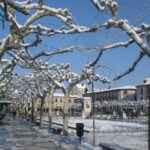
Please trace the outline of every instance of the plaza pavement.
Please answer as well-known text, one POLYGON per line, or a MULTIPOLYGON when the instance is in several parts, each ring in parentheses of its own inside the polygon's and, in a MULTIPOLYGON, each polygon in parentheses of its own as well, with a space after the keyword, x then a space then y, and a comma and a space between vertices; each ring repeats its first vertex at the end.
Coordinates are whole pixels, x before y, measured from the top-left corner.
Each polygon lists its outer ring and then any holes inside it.
MULTIPOLYGON (((87 144, 90 143, 85 137, 81 145, 80 146, 79 141, 77 137, 72 135, 66 136, 62 136, 55 134, 51 133, 47 128, 48 127, 40 129, 38 126, 32 126, 32 124, 26 121, 20 120, 11 120, 7 119, 9 120, 4 121, 4 124, 0 124, 0 150, 94 150, 102 150, 102 148, 98 146, 93 148, 91 144, 87 144)), ((112 143, 116 143, 116 145, 119 141, 121 144, 123 140, 125 144, 126 145, 120 144, 124 147, 125 147, 142 150, 146 150, 148 146, 147 145, 147 141, 144 140, 146 140, 145 136, 145 132, 139 133, 133 133, 135 134, 127 135, 130 133, 123 135, 117 135, 113 133, 108 135, 102 134, 101 133, 99 137, 97 137, 97 142, 99 138, 100 141, 102 141, 97 143, 102 143, 108 141, 111 143, 106 143, 112 145, 112 143), (128 143, 132 143, 129 146, 128 143), (115 140, 116 138, 116 141, 112 141, 115 140), (141 135, 144 134, 143 136, 141 135)), ((88 140, 92 141, 92 138, 88 140)))
POLYGON ((18 121, 6 120, 8 121, 4 121, 4 123, 0 124, 0 150, 64 150, 58 146, 55 142, 48 137, 49 136, 42 135, 32 128, 32 126, 27 124, 28 123, 18 121))

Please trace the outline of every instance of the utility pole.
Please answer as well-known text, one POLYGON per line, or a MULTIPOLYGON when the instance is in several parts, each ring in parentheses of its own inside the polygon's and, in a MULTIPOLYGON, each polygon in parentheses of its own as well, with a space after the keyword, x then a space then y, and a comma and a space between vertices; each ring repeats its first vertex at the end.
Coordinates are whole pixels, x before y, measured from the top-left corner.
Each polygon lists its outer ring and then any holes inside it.
POLYGON ((148 99, 148 150, 150 150, 150 99, 148 99))
POLYGON ((94 87, 94 83, 93 79, 91 83, 92 87, 92 110, 93 124, 93 145, 94 147, 96 143, 95 142, 95 98, 94 87))

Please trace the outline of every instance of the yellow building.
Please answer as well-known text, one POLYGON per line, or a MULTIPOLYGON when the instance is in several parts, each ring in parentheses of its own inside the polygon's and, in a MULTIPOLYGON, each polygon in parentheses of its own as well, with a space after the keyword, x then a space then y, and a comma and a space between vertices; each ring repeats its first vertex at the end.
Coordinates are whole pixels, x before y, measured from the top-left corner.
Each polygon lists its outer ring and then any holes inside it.
POLYGON ((72 95, 68 97, 67 97, 60 93, 55 93, 52 101, 52 108, 53 112, 57 115, 61 115, 62 114, 64 109, 68 109, 70 112, 72 107, 75 103, 77 103, 79 97, 76 95, 72 95))
MULTIPOLYGON (((52 99, 49 97, 46 98, 44 106, 44 112, 47 113, 50 107, 52 109, 53 115, 58 115, 58 116, 63 114, 65 108, 66 109, 67 109, 70 115, 70 116, 75 115, 85 116, 89 116, 91 112, 91 98, 89 97, 82 97, 83 95, 84 90, 85 86, 79 85, 78 85, 73 88, 73 89, 70 96, 68 97, 64 95, 65 94, 59 92, 55 92, 52 99)), ((36 105, 36 111, 39 112, 40 108, 41 101, 37 100, 36 105)))

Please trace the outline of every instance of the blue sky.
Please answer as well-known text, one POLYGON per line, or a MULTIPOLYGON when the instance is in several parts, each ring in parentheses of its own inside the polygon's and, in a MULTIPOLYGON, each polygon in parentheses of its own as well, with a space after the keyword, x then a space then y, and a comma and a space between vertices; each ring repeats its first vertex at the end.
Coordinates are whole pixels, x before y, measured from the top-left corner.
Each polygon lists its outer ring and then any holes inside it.
MULTIPOLYGON (((127 40, 126 34, 119 31, 121 30, 112 29, 112 30, 95 33, 78 34, 66 36, 58 36, 50 38, 45 38, 43 44, 38 48, 32 49, 34 54, 41 50, 51 50, 56 48, 65 47, 72 45, 80 45, 88 47, 100 46, 104 45, 108 43, 119 41, 123 41, 127 40)), ((52 7, 61 8, 68 8, 72 13, 76 22, 81 25, 90 26, 103 23, 107 19, 111 16, 108 12, 98 12, 91 3, 90 0, 45 0, 45 4, 46 3, 52 7)), ((111 78, 114 74, 118 74, 124 71, 128 68, 129 64, 133 62, 134 58, 136 58, 139 49, 135 44, 126 49, 116 49, 111 52, 106 52, 99 63, 100 64, 108 65, 107 66, 112 69, 99 69, 98 72, 99 74, 106 75, 111 78)), ((150 23, 150 0, 118 0, 119 6, 119 16, 125 19, 125 18, 129 20, 129 23, 135 25, 140 26, 143 22, 150 23)), ((50 64, 53 63, 70 62, 72 66, 73 71, 80 72, 82 67, 90 60, 94 59, 97 53, 95 52, 83 52, 81 53, 77 52, 72 54, 66 54, 60 57, 60 56, 52 58, 49 61, 50 64)), ((146 57, 139 64, 134 72, 114 83, 113 86, 119 86, 131 84, 137 84, 141 82, 145 78, 150 76, 150 71, 149 66, 150 62, 150 58, 146 57)), ((46 18, 41 21, 46 25, 52 27, 56 27, 60 25, 59 21, 53 18, 46 18)), ((18 16, 20 23, 24 22, 26 18, 18 16)), ((103 86, 102 84, 96 84, 96 87, 99 88, 103 86)), ((17 69, 18 72, 24 72, 23 70, 17 69)))

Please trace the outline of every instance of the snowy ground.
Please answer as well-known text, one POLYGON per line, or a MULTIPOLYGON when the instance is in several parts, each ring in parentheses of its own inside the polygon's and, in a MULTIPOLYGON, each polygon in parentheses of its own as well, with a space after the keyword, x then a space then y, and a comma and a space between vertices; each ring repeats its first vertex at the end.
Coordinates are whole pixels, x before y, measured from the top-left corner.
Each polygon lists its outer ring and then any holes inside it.
MULTIPOLYGON (((148 129, 146 128, 148 128, 146 124, 133 123, 127 122, 114 121, 104 120, 95 120, 96 127, 96 131, 99 132, 116 132, 131 131, 131 132, 136 131, 144 131, 148 129)), ((70 118, 69 121, 69 126, 74 127, 76 126, 76 123, 84 123, 84 126, 86 130, 91 131, 92 131, 93 127, 93 123, 92 119, 73 118, 70 118)), ((62 123, 62 118, 57 118, 53 119, 54 122, 58 123, 62 123)))
MULTIPOLYGON (((43 150, 50 149, 54 150, 57 149, 62 150, 60 149, 71 150, 104 150, 103 148, 98 145, 101 144, 106 144, 115 147, 115 150, 125 150, 125 148, 131 150, 148 150, 147 141, 147 131, 145 130, 146 126, 146 125, 139 124, 135 123, 126 123, 111 121, 100 120, 96 120, 96 147, 92 148, 92 120, 85 120, 78 118, 71 118, 69 122, 70 126, 75 126, 76 121, 77 122, 84 122, 86 128, 90 130, 90 132, 89 133, 85 132, 81 146, 77 136, 75 136, 75 130, 69 130, 70 133, 69 136, 66 136, 55 134, 45 126, 47 128, 40 128, 31 123, 21 119, 21 118, 16 119, 18 120, 11 121, 13 120, 8 121, 8 125, 6 124, 2 125, 0 129, 0 150, 6 150, 10 149, 14 150, 23 150, 27 149, 34 150, 42 149, 43 150), (123 147, 123 149, 121 148, 116 149, 117 146, 123 147)), ((60 119, 54 119, 59 123, 61 122, 60 119)), ((44 119, 47 120, 47 118, 44 119)))
POLYGON ((60 147, 55 141, 56 140, 50 140, 52 139, 48 136, 40 134, 35 130, 30 125, 26 123, 16 119, 17 120, 8 119, 10 120, 5 120, 4 122, 0 124, 0 150, 59 150, 65 150, 65 149, 60 147))
MULTIPOLYGON (((119 133, 113 132, 115 133, 96 133, 96 143, 97 145, 101 143, 114 144, 116 144, 122 147, 131 149, 136 150, 146 150, 148 149, 148 145, 147 141, 148 141, 147 137, 148 135, 144 132, 135 132, 133 133, 129 132, 123 133, 119 133)), ((85 135, 85 140, 83 141, 88 141, 86 142, 92 144, 92 133, 90 133, 85 135)))
MULTIPOLYGON (((102 120, 96 120, 96 145, 99 145, 100 143, 115 144, 116 144, 123 147, 128 148, 135 150, 147 150, 148 148, 148 142, 147 144, 148 139, 147 130, 148 128, 146 124, 133 123, 116 121, 102 120)), ((92 120, 90 119, 74 118, 70 118, 69 121, 69 126, 71 127, 75 127, 77 122, 78 123, 80 122, 84 123, 85 129, 91 132, 85 134, 83 138, 83 143, 93 144, 92 143, 92 120)), ((52 120, 58 123, 62 123, 62 119, 60 118, 56 118, 52 120)), ((72 135, 75 135, 75 131, 71 130, 69 130, 72 135)), ((46 116, 43 120, 47 120, 46 116)))

